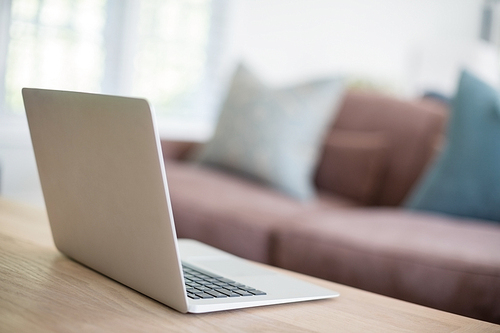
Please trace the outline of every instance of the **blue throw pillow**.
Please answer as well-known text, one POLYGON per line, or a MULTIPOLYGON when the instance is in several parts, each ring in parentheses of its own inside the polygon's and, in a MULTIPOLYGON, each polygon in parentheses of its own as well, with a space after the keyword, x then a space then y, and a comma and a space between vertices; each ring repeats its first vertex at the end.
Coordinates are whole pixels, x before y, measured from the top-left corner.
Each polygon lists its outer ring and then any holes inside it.
POLYGON ((468 217, 500 221, 500 93, 468 72, 464 71, 461 76, 457 93, 452 102, 452 112, 447 134, 447 145, 435 164, 425 176, 408 201, 407 206, 415 209, 426 210, 468 217))
POLYGON ((206 143, 197 157, 199 162, 224 168, 266 183, 298 199, 305 200, 314 197, 313 175, 326 132, 333 120, 344 89, 343 80, 338 78, 311 82, 289 88, 273 90, 261 83, 248 69, 240 65, 234 75, 227 98, 223 106, 214 135, 210 141, 206 143))

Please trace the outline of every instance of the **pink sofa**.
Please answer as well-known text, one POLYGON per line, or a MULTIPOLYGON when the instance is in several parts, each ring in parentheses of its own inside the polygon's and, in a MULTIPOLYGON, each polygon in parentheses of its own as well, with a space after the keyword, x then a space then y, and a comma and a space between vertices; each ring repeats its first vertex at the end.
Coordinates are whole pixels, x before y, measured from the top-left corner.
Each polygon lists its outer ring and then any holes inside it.
POLYGON ((447 117, 447 107, 438 101, 425 99, 408 102, 370 93, 350 91, 346 94, 338 117, 324 143, 323 152, 316 174, 317 198, 309 202, 299 202, 263 185, 221 170, 194 163, 185 158, 197 144, 186 142, 162 142, 178 237, 196 239, 240 256, 412 302, 500 324, 500 224, 407 210, 401 205, 440 148, 447 117))

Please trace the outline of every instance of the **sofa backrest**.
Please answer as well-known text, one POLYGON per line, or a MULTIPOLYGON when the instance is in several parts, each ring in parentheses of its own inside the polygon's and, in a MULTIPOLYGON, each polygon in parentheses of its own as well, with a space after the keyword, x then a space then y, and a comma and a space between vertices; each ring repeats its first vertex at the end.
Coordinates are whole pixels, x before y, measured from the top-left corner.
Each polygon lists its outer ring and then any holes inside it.
POLYGON ((435 153, 437 145, 442 136, 447 118, 448 110, 446 105, 437 101, 426 99, 411 101, 405 101, 378 94, 358 91, 348 91, 345 96, 340 112, 326 139, 322 156, 317 170, 316 181, 318 188, 335 192, 372 205, 398 205, 403 201, 435 153))

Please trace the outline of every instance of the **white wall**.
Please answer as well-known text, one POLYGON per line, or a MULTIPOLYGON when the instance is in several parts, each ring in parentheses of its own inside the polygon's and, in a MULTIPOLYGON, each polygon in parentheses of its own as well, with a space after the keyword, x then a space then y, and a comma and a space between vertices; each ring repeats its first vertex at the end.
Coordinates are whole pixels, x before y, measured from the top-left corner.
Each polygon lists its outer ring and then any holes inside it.
POLYGON ((416 46, 432 41, 474 41, 479 37, 482 5, 482 0, 275 0, 229 0, 229 22, 227 26, 227 35, 226 64, 233 63, 241 58, 271 83, 281 84, 314 76, 335 73, 349 74, 386 83, 405 94, 408 86, 409 62, 416 46))

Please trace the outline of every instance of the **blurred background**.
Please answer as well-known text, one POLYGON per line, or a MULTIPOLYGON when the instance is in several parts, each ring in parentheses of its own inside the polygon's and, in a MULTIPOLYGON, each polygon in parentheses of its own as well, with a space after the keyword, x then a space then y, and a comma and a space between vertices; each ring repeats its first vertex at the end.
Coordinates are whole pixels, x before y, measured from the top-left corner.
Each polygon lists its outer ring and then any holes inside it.
POLYGON ((453 96, 460 70, 465 66, 492 85, 499 86, 500 2, 489 0, 185 0, 0 0, 0 196, 39 205, 43 204, 21 96, 21 87, 34 87, 104 93, 147 98, 157 111, 161 136, 170 139, 203 141, 210 137, 217 119, 218 109, 233 69, 242 61, 271 86, 284 86, 321 76, 344 75, 352 85, 372 89, 401 98, 410 99, 430 92, 448 98, 453 96))

